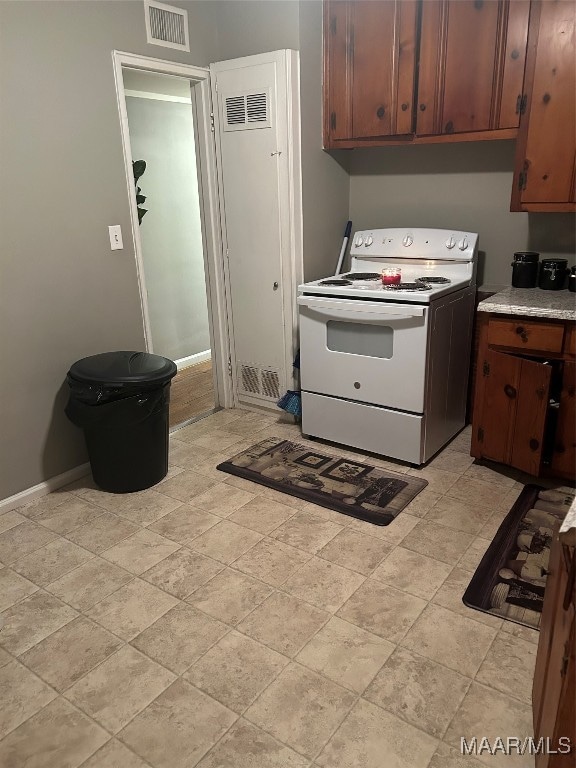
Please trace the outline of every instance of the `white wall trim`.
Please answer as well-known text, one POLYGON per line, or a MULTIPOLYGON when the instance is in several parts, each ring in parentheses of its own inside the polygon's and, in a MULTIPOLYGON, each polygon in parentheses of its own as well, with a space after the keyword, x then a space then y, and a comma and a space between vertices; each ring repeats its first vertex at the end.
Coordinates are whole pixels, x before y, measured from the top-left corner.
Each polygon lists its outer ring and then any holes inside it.
POLYGON ((194 115, 203 239, 209 306, 214 385, 216 405, 226 408, 232 407, 235 403, 234 383, 228 374, 228 360, 230 353, 230 334, 226 301, 225 276, 224 269, 214 141, 211 124, 210 69, 177 63, 114 50, 112 55, 127 185, 130 207, 133 243, 136 262, 146 348, 149 353, 153 351, 144 274, 144 269, 131 162, 132 158, 122 68, 132 68, 160 74, 167 74, 187 78, 191 84, 191 102, 194 115))
POLYGON ((113 53, 114 60, 118 59, 123 66, 144 70, 156 73, 169 74, 196 80, 208 79, 209 73, 209 68, 205 67, 200 67, 149 57, 143 55, 114 50, 113 53))
POLYGON ((0 501, 0 514, 20 507, 48 494, 57 489, 67 485, 80 478, 90 474, 90 463, 85 463, 43 482, 0 501))
POLYGON ((187 97, 172 95, 168 95, 159 93, 125 89, 125 96, 154 100, 178 103, 191 104, 192 102, 191 97, 187 97))
POLYGON ((190 366, 204 362, 211 359, 212 353, 211 348, 180 359, 175 360, 178 370, 180 370, 190 366))

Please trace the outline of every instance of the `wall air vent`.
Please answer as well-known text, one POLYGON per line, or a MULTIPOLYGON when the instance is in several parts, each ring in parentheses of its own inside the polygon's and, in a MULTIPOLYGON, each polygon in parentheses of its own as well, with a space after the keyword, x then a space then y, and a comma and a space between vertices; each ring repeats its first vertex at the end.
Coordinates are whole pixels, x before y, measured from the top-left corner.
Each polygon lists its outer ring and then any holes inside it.
POLYGON ((261 378, 262 394, 266 397, 276 400, 278 400, 280 396, 279 387, 279 379, 278 372, 273 370, 261 370, 261 378))
POLYGON ((151 0, 144 0, 147 43, 190 52, 189 44, 188 15, 186 10, 151 0))
POLYGON ((244 130, 258 128, 271 128, 270 113, 270 97, 269 88, 263 91, 231 95, 223 97, 224 109, 224 131, 244 130))
POLYGON ((245 98, 242 96, 238 96, 234 97, 228 97, 226 100, 226 125, 243 125, 246 121, 246 111, 245 98))
POLYGON ((277 401, 280 397, 280 378, 278 370, 266 368, 261 368, 255 365, 239 363, 238 387, 239 393, 269 400, 277 401))

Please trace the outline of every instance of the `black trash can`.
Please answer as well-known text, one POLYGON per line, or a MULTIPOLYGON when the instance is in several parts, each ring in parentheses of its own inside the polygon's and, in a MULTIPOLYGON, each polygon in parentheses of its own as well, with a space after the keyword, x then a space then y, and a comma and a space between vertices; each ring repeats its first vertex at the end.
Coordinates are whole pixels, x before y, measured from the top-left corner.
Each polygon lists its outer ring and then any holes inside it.
POLYGON ((71 366, 67 378, 71 394, 65 410, 70 421, 83 428, 94 480, 102 490, 117 493, 126 493, 146 489, 156 484, 166 476, 168 468, 169 397, 171 380, 178 370, 173 361, 157 355, 131 351, 105 353, 81 359, 71 366))

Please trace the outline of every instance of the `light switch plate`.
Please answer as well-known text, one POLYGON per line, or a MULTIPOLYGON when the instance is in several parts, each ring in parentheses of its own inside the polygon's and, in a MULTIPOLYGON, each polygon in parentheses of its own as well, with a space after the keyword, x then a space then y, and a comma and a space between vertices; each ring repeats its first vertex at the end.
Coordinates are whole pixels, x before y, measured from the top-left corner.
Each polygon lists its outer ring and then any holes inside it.
POLYGON ((111 250, 118 250, 123 249, 123 245, 122 234, 120 225, 113 225, 108 227, 109 231, 110 244, 111 250))

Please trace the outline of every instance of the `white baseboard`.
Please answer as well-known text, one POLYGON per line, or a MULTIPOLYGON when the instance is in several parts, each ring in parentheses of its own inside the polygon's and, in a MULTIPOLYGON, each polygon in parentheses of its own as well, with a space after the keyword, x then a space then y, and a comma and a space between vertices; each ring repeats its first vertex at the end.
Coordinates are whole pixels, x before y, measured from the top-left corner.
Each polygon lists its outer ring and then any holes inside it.
POLYGON ((85 463, 59 475, 51 478, 41 483, 0 501, 0 514, 22 506, 35 500, 82 477, 90 474, 90 463, 85 463))
POLYGON ((178 370, 206 361, 211 359, 212 353, 210 349, 176 360, 175 362, 177 366, 178 370))

